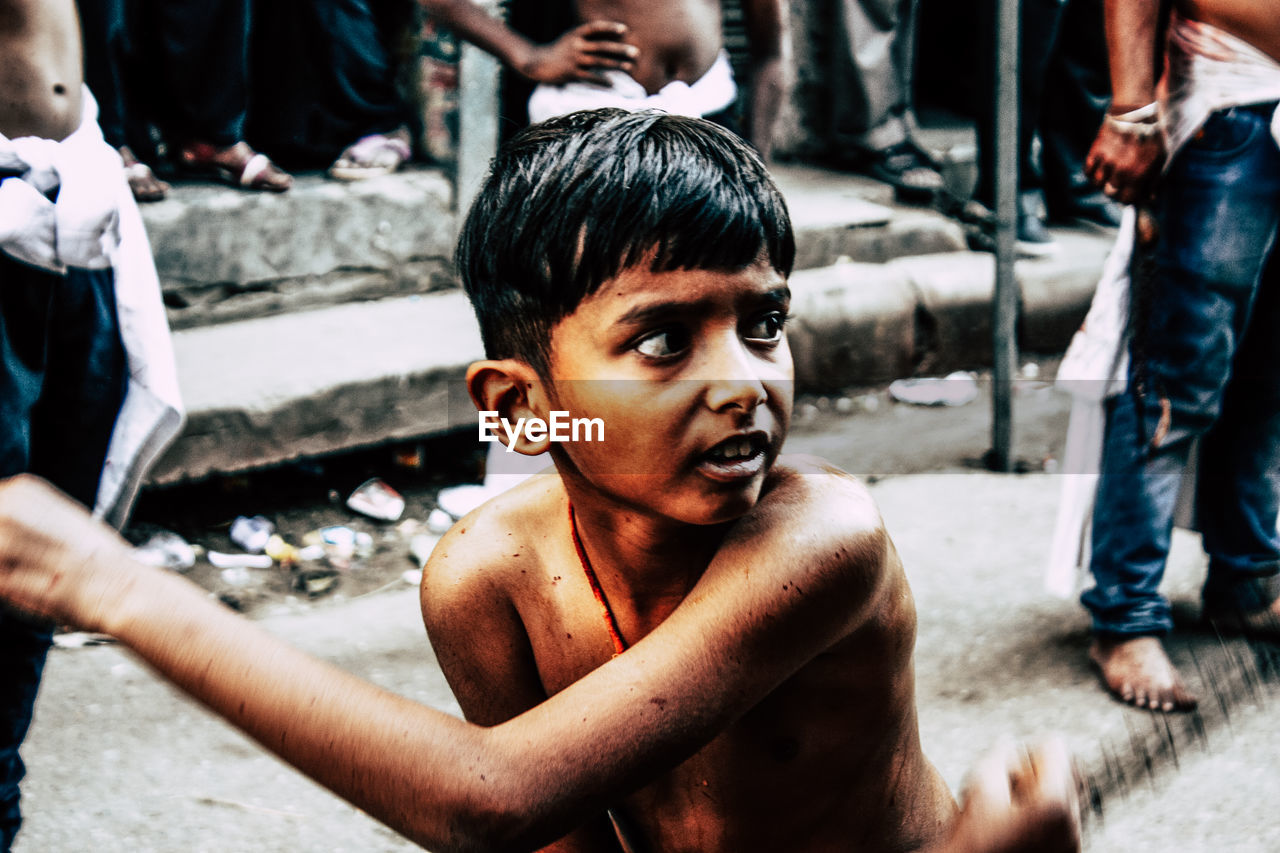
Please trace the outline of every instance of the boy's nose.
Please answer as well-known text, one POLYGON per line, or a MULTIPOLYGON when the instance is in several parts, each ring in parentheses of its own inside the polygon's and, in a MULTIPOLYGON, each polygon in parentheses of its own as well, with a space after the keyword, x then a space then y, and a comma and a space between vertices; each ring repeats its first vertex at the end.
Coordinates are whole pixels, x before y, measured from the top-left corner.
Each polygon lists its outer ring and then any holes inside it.
POLYGON ((766 401, 767 394, 757 361, 735 337, 733 343, 720 348, 721 352, 711 365, 706 382, 706 397, 708 406, 715 411, 737 408, 750 412, 766 401))

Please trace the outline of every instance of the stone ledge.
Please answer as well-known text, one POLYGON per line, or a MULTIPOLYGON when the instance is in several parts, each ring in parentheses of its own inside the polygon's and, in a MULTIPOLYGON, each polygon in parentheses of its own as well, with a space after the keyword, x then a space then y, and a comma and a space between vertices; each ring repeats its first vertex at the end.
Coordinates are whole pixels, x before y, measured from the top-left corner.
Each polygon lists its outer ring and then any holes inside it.
POLYGON ((152 482, 165 483, 266 466, 397 439, 443 432, 459 425, 449 406, 451 387, 456 396, 466 365, 484 355, 471 307, 461 291, 325 308, 177 332, 174 337, 180 385, 189 417, 187 428, 151 473, 152 482))
MULTIPOLYGON (((433 292, 457 287, 451 261, 456 228, 452 188, 448 177, 437 169, 419 168, 380 178, 345 184, 316 175, 299 176, 293 189, 283 194, 253 193, 213 184, 181 183, 166 201, 142 206, 173 329, 178 330, 348 303, 433 292)), ((842 258, 877 263, 907 255, 964 249, 961 227, 934 212, 917 208, 894 208, 867 199, 885 197, 884 187, 865 177, 787 164, 775 170, 796 227, 797 269, 824 267, 842 258)))
POLYGON ((287 194, 255 193, 209 184, 180 184, 166 201, 141 206, 173 328, 181 329, 345 302, 454 286, 451 264, 455 228, 450 180, 437 169, 414 169, 390 176, 345 184, 314 175, 300 176, 287 194))
MULTIPOLYGON (((456 291, 349 304, 179 331, 174 336, 180 383, 189 413, 188 428, 153 471, 152 482, 167 483, 268 466, 391 441, 474 427, 474 414, 461 381, 468 364, 484 355, 476 322, 463 293, 456 291)), ((877 264, 842 263, 792 275, 794 321, 790 334, 798 390, 824 391, 883 382, 925 371, 936 373, 989 363, 992 259, 986 255, 956 253, 877 264)), ((1039 352, 1061 351, 1085 313, 1110 237, 1059 231, 1064 248, 1056 258, 1020 262, 1016 271, 1021 286, 1020 347, 1039 352)))

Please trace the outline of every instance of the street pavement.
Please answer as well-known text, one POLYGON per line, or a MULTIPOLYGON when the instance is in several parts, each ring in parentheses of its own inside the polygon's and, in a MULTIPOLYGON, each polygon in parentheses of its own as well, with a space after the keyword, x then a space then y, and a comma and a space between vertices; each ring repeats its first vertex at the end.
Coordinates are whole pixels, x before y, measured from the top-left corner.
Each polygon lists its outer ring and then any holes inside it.
MULTIPOLYGON (((1040 583, 1063 476, 1045 473, 1010 475, 987 473, 963 465, 966 443, 980 450, 984 436, 949 436, 942 447, 929 439, 928 419, 985 421, 981 410, 945 412, 896 408, 866 417, 823 421, 794 435, 790 450, 820 453, 874 480, 871 487, 910 576, 918 609, 917 678, 920 725, 925 749, 955 790, 973 761, 1002 734, 1025 738, 1058 731, 1088 764, 1105 743, 1125 743, 1131 730, 1150 731, 1149 715, 1124 708, 1104 695, 1086 661, 1087 621, 1078 604, 1048 597, 1040 583), (926 473, 880 475, 869 467, 860 431, 895 437, 899 453, 950 455, 951 463, 926 473)), ((161 682, 120 647, 54 649, 33 729, 25 749, 30 774, 24 788, 28 822, 16 848, 20 853, 76 851, 401 851, 412 846, 308 781, 161 682)), ((1269 709, 1246 703, 1233 707, 1229 725, 1210 725, 1206 749, 1182 750, 1178 768, 1165 768, 1125 796, 1107 800, 1105 820, 1088 831, 1086 849, 1093 851, 1280 851, 1280 826, 1267 805, 1280 799, 1280 745, 1269 709)), ((409 698, 457 713, 420 626, 415 590, 403 589, 261 622, 287 641, 409 698)), ((1196 536, 1179 532, 1166 584, 1181 617, 1193 620, 1196 590, 1205 568, 1196 536)), ((1060 434, 1064 404, 1045 391, 1023 427, 1023 453, 1038 459, 1052 455, 1060 434)), ((1189 629, 1184 633, 1206 661, 1217 651, 1211 639, 1189 629)), ((1174 655, 1185 662, 1190 646, 1179 645, 1174 655)))

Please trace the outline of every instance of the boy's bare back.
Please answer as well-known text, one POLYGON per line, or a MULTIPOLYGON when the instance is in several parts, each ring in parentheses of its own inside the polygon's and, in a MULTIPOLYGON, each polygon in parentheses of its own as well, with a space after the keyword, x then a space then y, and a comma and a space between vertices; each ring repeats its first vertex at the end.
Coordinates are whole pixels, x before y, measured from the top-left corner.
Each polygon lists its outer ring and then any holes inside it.
POLYGON ((56 140, 64 138, 79 126, 82 71, 78 20, 73 0, 0 0, 0 94, 0 133, 10 138, 33 136, 56 140))
MULTIPOLYGON (((849 535, 838 572, 855 583, 809 586, 813 568, 759 554, 754 564, 771 568, 751 582, 776 586, 774 641, 786 645, 789 626, 831 590, 861 590, 860 600, 822 601, 863 615, 843 638, 815 657, 703 749, 611 809, 639 850, 690 851, 813 850, 907 850, 935 840, 954 816, 955 801, 919 746, 914 699, 915 609, 899 560, 862 485, 835 469, 791 460, 775 465, 759 504, 744 518, 719 532, 730 549, 737 529, 764 526, 800 542, 835 523, 849 535)), ((489 726, 519 715, 608 661, 614 653, 608 626, 574 549, 566 492, 558 475, 538 476, 464 520, 440 545, 423 584, 423 612, 440 661, 468 718, 489 726)), ((617 584, 608 603, 628 644, 634 645, 681 602, 675 594, 619 597, 617 584)), ((733 585, 714 584, 715 558, 689 595, 724 595, 715 612, 730 625, 758 618, 733 585)), ((598 850, 611 833, 603 816, 555 850, 598 850)), ((714 629, 682 635, 693 655, 714 629)), ((635 697, 660 707, 663 697, 635 697)), ((717 684, 700 684, 694 689, 716 691, 717 684)))

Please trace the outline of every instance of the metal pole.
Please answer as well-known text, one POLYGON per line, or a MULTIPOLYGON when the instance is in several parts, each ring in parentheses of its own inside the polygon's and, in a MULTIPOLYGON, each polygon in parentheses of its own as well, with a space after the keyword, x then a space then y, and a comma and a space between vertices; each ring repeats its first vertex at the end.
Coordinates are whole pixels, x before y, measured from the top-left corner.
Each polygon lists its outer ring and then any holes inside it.
POLYGON ((996 263, 993 308, 993 389, 992 448, 989 461, 991 469, 1007 472, 1013 469, 1013 449, 1012 384, 1017 362, 1016 321, 1018 297, 1014 265, 1016 231, 1018 118, 1019 108, 1019 0, 997 0, 995 171, 994 182, 996 231, 995 235, 996 263))

